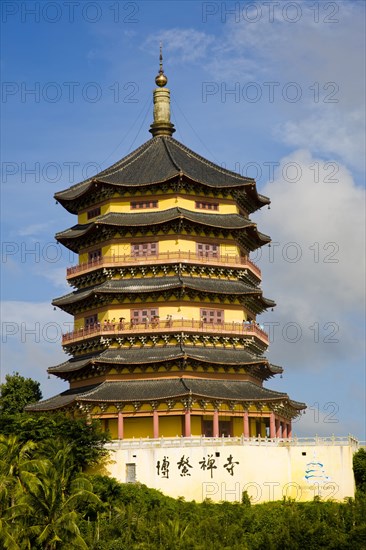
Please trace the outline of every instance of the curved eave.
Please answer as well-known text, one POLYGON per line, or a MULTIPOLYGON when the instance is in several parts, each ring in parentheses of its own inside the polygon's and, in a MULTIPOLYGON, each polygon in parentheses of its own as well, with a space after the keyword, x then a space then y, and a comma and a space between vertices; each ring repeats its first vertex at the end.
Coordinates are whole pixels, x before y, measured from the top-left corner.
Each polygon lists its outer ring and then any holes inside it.
POLYGON ((262 297, 262 291, 257 288, 253 288, 240 281, 192 277, 165 276, 167 277, 146 278, 133 280, 129 279, 109 280, 99 285, 88 289, 78 290, 53 300, 52 305, 64 308, 68 306, 80 303, 91 297, 101 295, 130 294, 141 293, 145 294, 178 290, 188 290, 210 294, 217 294, 231 296, 250 296, 257 297, 261 302, 262 307, 267 308, 275 306, 275 301, 262 297))
POLYGON ((124 232, 131 232, 132 227, 136 232, 140 228, 153 227, 157 228, 165 224, 182 221, 184 225, 189 224, 224 232, 232 232, 236 238, 246 240, 248 248, 252 251, 271 242, 270 237, 258 231, 256 224, 237 214, 201 214, 179 208, 169 209, 170 210, 135 214, 124 214, 110 213, 99 217, 87 224, 78 224, 55 235, 56 240, 74 252, 77 252, 88 243, 89 239, 97 236, 101 239, 106 238, 101 229, 115 234, 120 233, 122 228, 124 232))
POLYGON ((68 390, 50 398, 46 399, 34 404, 27 405, 24 409, 24 411, 29 412, 43 412, 59 410, 68 409, 76 404, 77 398, 84 392, 88 392, 99 386, 97 385, 71 390, 68 390))
POLYGON ((163 401, 170 399, 187 397, 198 398, 208 398, 214 400, 234 400, 238 402, 258 400, 278 401, 289 400, 288 394, 267 389, 248 381, 211 380, 183 377, 167 379, 119 382, 115 381, 105 381, 98 386, 78 396, 78 402, 114 402, 118 399, 125 402, 135 402, 136 400, 148 402, 157 399, 163 401))
POLYGON ((244 177, 209 161, 183 145, 172 137, 160 136, 147 141, 137 149, 105 170, 65 190, 55 193, 55 199, 59 202, 68 210, 73 213, 78 213, 73 202, 87 195, 94 186, 105 185, 116 187, 136 188, 144 186, 154 186, 162 184, 177 178, 181 179, 186 178, 193 183, 216 189, 225 188, 243 188, 248 187, 251 198, 258 208, 269 203, 267 198, 257 193, 254 178, 244 177))
POLYGON ((159 225, 178 220, 185 220, 205 226, 231 230, 242 229, 249 227, 256 228, 256 224, 239 214, 218 214, 195 212, 178 207, 174 207, 166 210, 153 212, 143 211, 136 213, 115 213, 111 212, 97 217, 92 221, 86 224, 77 224, 74 226, 56 234, 56 239, 60 242, 65 239, 76 239, 85 236, 101 226, 112 227, 116 229, 134 227, 139 228, 154 225, 159 225))
POLYGON ((114 403, 118 401, 126 403, 142 402, 149 403, 157 401, 164 402, 184 399, 217 401, 234 402, 239 404, 260 402, 265 403, 287 404, 296 410, 304 404, 292 402, 287 394, 268 389, 248 381, 233 381, 209 380, 183 377, 182 378, 142 381, 120 382, 104 382, 89 392, 84 393, 78 397, 78 402, 91 404, 104 403, 114 403))
POLYGON ((283 367, 271 364, 268 365, 270 371, 274 374, 282 374, 284 370, 283 367))
POLYGON ((180 400, 185 399, 219 401, 251 404, 256 402, 281 405, 288 404, 295 412, 306 408, 305 404, 291 400, 287 394, 267 389, 248 381, 230 381, 208 380, 189 378, 173 378, 169 379, 134 381, 109 381, 96 385, 80 388, 76 390, 68 390, 52 398, 26 407, 28 412, 41 412, 69 408, 73 406, 86 404, 95 405, 102 403, 141 403, 166 402, 170 400, 180 400))
POLYGON ((301 402, 299 402, 289 399, 289 405, 295 409, 299 411, 304 410, 308 407, 307 406, 305 403, 301 402))
POLYGON ((86 357, 75 360, 70 360, 48 369, 48 373, 52 374, 76 372, 86 367, 94 365, 125 365, 134 366, 145 365, 148 363, 162 363, 175 360, 190 359, 205 364, 210 364, 230 366, 255 366, 264 365, 273 373, 283 372, 280 366, 273 368, 265 357, 258 357, 252 356, 245 350, 241 350, 226 348, 221 349, 200 347, 182 346, 170 348, 169 347, 141 348, 131 348, 124 350, 108 350, 96 355, 89 355, 86 357))

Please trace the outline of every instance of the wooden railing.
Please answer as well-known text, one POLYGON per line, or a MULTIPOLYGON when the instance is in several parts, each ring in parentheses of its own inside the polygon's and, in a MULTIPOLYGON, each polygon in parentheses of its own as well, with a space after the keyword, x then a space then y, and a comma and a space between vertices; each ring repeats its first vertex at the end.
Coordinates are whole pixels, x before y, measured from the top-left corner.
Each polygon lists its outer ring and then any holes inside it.
POLYGON ((225 254, 218 256, 211 254, 203 255, 192 252, 178 251, 174 252, 167 252, 151 255, 130 255, 126 254, 122 255, 104 256, 88 262, 83 263, 67 268, 67 279, 89 272, 97 268, 106 268, 120 266, 149 265, 167 263, 173 263, 177 261, 184 262, 196 261, 202 264, 206 264, 223 267, 224 266, 230 267, 235 266, 249 269, 259 278, 261 278, 261 271, 257 265, 247 258, 242 256, 225 254))
POLYGON ((139 323, 127 322, 98 324, 89 327, 83 328, 67 333, 62 336, 62 344, 65 345, 96 336, 103 336, 107 338, 124 334, 155 333, 167 333, 182 330, 186 332, 227 335, 239 335, 258 338, 263 344, 268 345, 269 341, 268 335, 258 324, 252 323, 245 324, 237 322, 211 323, 202 321, 183 319, 169 319, 165 320, 153 320, 149 322, 139 323))

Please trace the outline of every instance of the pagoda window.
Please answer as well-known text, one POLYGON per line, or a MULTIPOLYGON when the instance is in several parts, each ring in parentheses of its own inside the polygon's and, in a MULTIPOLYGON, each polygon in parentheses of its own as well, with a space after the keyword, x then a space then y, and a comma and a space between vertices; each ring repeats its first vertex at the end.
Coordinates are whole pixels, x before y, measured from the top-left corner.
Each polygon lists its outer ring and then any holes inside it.
POLYGON ((207 257, 218 258, 219 256, 219 246, 215 244, 201 243, 196 243, 196 252, 199 257, 207 257))
POLYGON ((92 328, 92 327, 97 325, 98 323, 98 315, 96 314, 84 318, 84 324, 85 328, 92 328))
POLYGON ((196 201, 195 203, 195 207, 198 209, 211 210, 218 211, 219 209, 219 203, 215 202, 201 201, 196 201))
POLYGON ((100 260, 102 256, 102 252, 101 249, 97 249, 97 250, 90 251, 88 254, 88 258, 89 262, 96 262, 100 260))
POLYGON ((159 318, 158 312, 158 308, 152 308, 154 309, 146 308, 142 308, 140 309, 135 309, 131 310, 131 322, 134 326, 136 324, 151 323, 149 322, 155 323, 159 318))
POLYGON ((215 324, 219 324, 223 323, 224 317, 224 310, 214 309, 210 309, 202 308, 201 307, 200 312, 201 321, 208 323, 215 324))
POLYGON ((131 250, 131 254, 136 257, 141 256, 146 256, 157 255, 158 249, 158 243, 156 242, 149 242, 145 243, 141 243, 133 244, 131 250))
POLYGON ((87 218, 88 220, 100 215, 101 213, 101 208, 99 207, 95 207, 87 212, 87 218))
POLYGON ((158 206, 158 201, 156 200, 144 200, 142 201, 131 201, 130 205, 131 209, 140 209, 157 208, 158 206))

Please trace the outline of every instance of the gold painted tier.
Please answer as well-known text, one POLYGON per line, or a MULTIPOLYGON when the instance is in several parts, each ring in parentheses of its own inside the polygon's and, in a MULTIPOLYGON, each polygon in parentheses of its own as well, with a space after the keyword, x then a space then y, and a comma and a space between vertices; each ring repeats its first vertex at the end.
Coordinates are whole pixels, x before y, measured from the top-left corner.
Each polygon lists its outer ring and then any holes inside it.
POLYGON ((125 267, 139 265, 156 265, 180 262, 197 262, 203 265, 226 267, 235 267, 250 270, 256 278, 261 279, 261 271, 257 265, 248 258, 240 256, 227 254, 214 256, 215 255, 201 255, 188 251, 183 251, 171 252, 167 251, 154 255, 130 255, 102 256, 94 260, 67 268, 67 279, 70 280, 76 276, 90 272, 100 268, 108 268, 120 266, 125 267))
POLYGON ((269 343, 268 334, 255 323, 209 323, 202 321, 198 321, 191 319, 169 319, 161 321, 161 319, 143 323, 124 322, 112 324, 96 325, 63 334, 62 339, 62 345, 67 345, 99 336, 110 338, 112 335, 116 337, 128 334, 169 334, 174 333, 179 330, 189 334, 195 333, 200 334, 204 333, 210 335, 244 336, 250 338, 258 339, 260 343, 266 347, 269 343))

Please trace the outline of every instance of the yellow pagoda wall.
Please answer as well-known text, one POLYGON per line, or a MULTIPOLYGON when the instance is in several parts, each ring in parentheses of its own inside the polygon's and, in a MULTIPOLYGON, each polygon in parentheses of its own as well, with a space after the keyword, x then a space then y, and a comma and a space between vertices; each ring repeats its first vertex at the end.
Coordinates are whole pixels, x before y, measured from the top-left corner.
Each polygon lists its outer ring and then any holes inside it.
MULTIPOLYGON (((139 416, 124 418, 124 439, 139 438, 153 438, 153 418, 150 405, 143 405, 139 411, 139 416), (146 416, 140 415, 145 410, 146 416)), ((185 416, 181 404, 177 403, 170 412, 159 411, 159 437, 171 438, 172 437, 181 437, 184 433, 184 420, 185 416), (173 412, 176 408, 176 413, 173 412)), ((239 417, 229 413, 226 415, 221 412, 219 418, 220 422, 226 422, 230 423, 232 437, 243 437, 243 420, 242 413, 239 417)), ((202 420, 213 422, 213 415, 205 413, 201 414, 191 414, 191 436, 202 436, 203 432, 202 420)), ((266 425, 264 418, 254 417, 249 418, 250 430, 250 437, 256 437, 259 435, 264 438, 267 438, 266 425), (257 427, 258 422, 259 434, 257 427)), ((106 418, 102 420, 104 429, 110 432, 112 439, 118 439, 117 418, 106 418)), ((96 414, 100 415, 100 411, 95 410, 96 414)), ((132 412, 132 407, 125 407, 131 409, 129 412, 132 412)))
POLYGON ((233 434, 231 434, 235 437, 240 437, 243 433, 243 418, 241 417, 233 417, 232 424, 233 434))
POLYGON ((152 416, 148 417, 137 417, 133 418, 129 417, 125 418, 124 423, 124 438, 140 438, 153 437, 153 420, 152 416))
POLYGON ((163 240, 160 236, 153 236, 150 238, 131 238, 131 242, 111 243, 103 245, 97 244, 83 249, 79 256, 79 263, 85 263, 89 261, 88 254, 89 252, 100 248, 102 252, 102 257, 108 257, 128 255, 132 255, 132 240, 134 244, 147 241, 158 242, 158 254, 164 254, 168 252, 179 252, 196 254, 196 242, 203 243, 211 243, 219 245, 219 256, 240 256, 241 252, 234 240, 230 244, 230 239, 225 240, 225 242, 221 242, 217 239, 197 236, 191 239, 185 238, 163 240))
MULTIPOLYGON (((219 204, 218 210, 214 211, 222 214, 237 213, 238 209, 234 202, 227 199, 220 199, 208 196, 189 196, 181 194, 175 194, 159 196, 160 195, 150 195, 145 192, 143 196, 136 195, 132 197, 128 198, 115 197, 99 204, 101 211, 100 216, 110 212, 123 213, 129 213, 133 212, 166 210, 171 208, 178 207, 193 211, 201 211, 206 212, 208 211, 196 208, 195 203, 198 200, 217 203, 219 204), (131 209, 131 201, 136 201, 145 197, 152 198, 158 201, 158 206, 154 208, 142 209, 131 209)), ((80 212, 78 216, 78 223, 83 224, 90 222, 87 216, 87 212, 93 207, 89 207, 84 211, 80 212)))
POLYGON ((75 331, 84 327, 85 318, 98 313, 98 321, 102 326, 105 321, 112 321, 114 318, 114 323, 118 324, 120 318, 124 316, 126 325, 131 321, 131 309, 158 309, 161 324, 164 325, 168 315, 171 315, 173 320, 179 320, 183 319, 188 321, 192 320, 197 321, 201 321, 200 309, 203 308, 224 310, 224 317, 223 321, 226 323, 241 323, 249 317, 242 306, 236 306, 232 305, 229 309, 226 304, 215 303, 208 300, 204 302, 195 303, 191 302, 187 304, 181 303, 173 303, 170 305, 168 301, 163 303, 155 302, 135 302, 124 307, 113 306, 106 309, 94 308, 75 315, 74 327, 75 331))
POLYGON ((117 419, 112 418, 104 421, 104 430, 109 432, 112 439, 117 439, 118 437, 118 424, 117 419))
MULTIPOLYGON (((182 418, 184 421, 184 417, 182 414, 179 416, 172 415, 166 416, 159 416, 159 437, 172 437, 184 435, 182 433, 182 418)), ((151 421, 152 423, 152 418, 151 421)))
POLYGON ((259 434, 256 434, 257 429, 256 428, 256 419, 254 418, 249 418, 249 432, 251 437, 255 437, 259 434))
POLYGON ((202 416, 191 415, 191 435, 194 436, 200 436, 202 433, 202 416))

